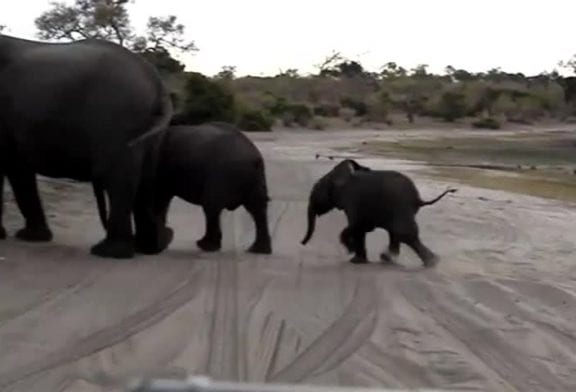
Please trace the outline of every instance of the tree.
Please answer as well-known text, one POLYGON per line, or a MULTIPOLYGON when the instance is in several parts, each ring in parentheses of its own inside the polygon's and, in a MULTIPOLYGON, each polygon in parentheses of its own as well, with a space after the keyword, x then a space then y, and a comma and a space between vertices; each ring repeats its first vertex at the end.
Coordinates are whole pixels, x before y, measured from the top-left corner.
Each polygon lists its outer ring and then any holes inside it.
POLYGON ((387 63, 381 67, 380 72, 380 76, 385 79, 390 79, 404 77, 407 75, 406 69, 402 67, 397 65, 397 63, 393 62, 389 62, 387 63))
POLYGON ((7 26, 0 24, 0 34, 7 28, 5 27, 7 26))
POLYGON ((159 68, 165 70, 178 70, 183 69, 183 65, 171 57, 168 49, 172 48, 185 52, 192 52, 197 50, 193 41, 185 41, 184 36, 185 26, 177 22, 176 16, 156 17, 150 17, 147 24, 146 34, 142 36, 135 34, 131 25, 128 11, 126 7, 129 0, 75 0, 72 5, 60 2, 52 3, 52 8, 41 15, 35 21, 39 38, 47 40, 67 40, 72 41, 80 39, 93 38, 103 39, 117 43, 145 56, 159 68))
POLYGON ((72 6, 61 2, 52 3, 52 9, 45 12, 35 20, 39 38, 47 40, 75 40, 89 38, 98 38, 116 42, 123 45, 132 38, 132 31, 126 6, 129 0, 76 0, 72 6))
POLYGON ((126 6, 129 0, 75 0, 72 6, 61 2, 52 3, 52 9, 45 12, 35 20, 39 38, 49 40, 75 40, 87 38, 96 38, 108 40, 133 49, 137 51, 173 48, 188 52, 197 50, 193 41, 186 42, 183 37, 185 28, 183 24, 177 23, 177 17, 172 15, 164 17, 150 17, 147 24, 146 36, 139 36, 134 33, 126 6))
POLYGON ((215 76, 216 79, 224 80, 229 81, 234 79, 235 78, 236 68, 235 66, 223 66, 221 69, 215 76))

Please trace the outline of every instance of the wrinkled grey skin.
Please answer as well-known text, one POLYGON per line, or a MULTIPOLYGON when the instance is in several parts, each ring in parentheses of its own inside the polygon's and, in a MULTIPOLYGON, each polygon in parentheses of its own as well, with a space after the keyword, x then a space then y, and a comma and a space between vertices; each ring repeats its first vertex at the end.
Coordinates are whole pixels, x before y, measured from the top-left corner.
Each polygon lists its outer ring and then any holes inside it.
MULTIPOLYGON (((255 221, 256 237, 248 251, 253 253, 270 254, 272 250, 267 215, 268 195, 264 162, 260 152, 252 142, 239 130, 230 124, 221 122, 212 122, 195 126, 177 125, 168 128, 160 150, 160 160, 154 189, 156 204, 155 212, 157 221, 165 224, 168 210, 172 199, 176 196, 190 203, 202 206, 205 215, 206 229, 205 234, 197 243, 198 247, 205 251, 216 251, 220 249, 222 234, 220 222, 220 216, 223 209, 234 210, 242 205, 255 221)), ((153 253, 155 245, 149 241, 147 245, 153 253)))
MULTIPOLYGON (((4 175, 10 181, 19 208, 25 219, 25 227, 16 233, 17 238, 27 241, 50 241, 52 237, 39 197, 35 175, 92 182, 95 189, 108 194, 110 201, 110 217, 100 211, 107 237, 91 248, 91 253, 102 257, 127 258, 134 256, 135 248, 131 219, 133 211, 136 216, 152 205, 145 193, 136 201, 137 189, 143 174, 150 175, 156 166, 157 152, 154 146, 158 144, 172 116, 172 102, 155 68, 141 57, 116 44, 92 39, 66 43, 44 43, 0 35, 0 167, 1 191, 4 175)), ((171 239, 169 233, 159 231, 156 235, 166 247, 171 239)), ((1 227, 0 236, 5 237, 5 231, 1 227)))
POLYGON ((418 227, 415 217, 421 207, 435 203, 449 193, 453 193, 457 189, 449 189, 431 201, 422 201, 418 191, 411 179, 399 172, 387 170, 373 170, 347 158, 338 164, 315 184, 310 194, 308 210, 308 230, 301 244, 306 244, 310 239, 314 231, 316 218, 336 208, 344 211, 348 220, 348 226, 340 233, 340 242, 354 255, 350 262, 355 263, 367 263, 365 240, 366 234, 379 227, 388 231, 390 239, 388 251, 381 254, 382 261, 392 262, 398 257, 401 242, 412 248, 426 266, 434 266, 438 261, 438 257, 420 241, 418 227))

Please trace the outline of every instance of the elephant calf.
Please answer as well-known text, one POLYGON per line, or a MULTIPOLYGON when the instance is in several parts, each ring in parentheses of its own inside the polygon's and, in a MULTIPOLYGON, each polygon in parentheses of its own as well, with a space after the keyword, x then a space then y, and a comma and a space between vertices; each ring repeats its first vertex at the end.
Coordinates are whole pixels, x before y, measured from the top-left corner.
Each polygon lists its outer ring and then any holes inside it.
POLYGON ((315 184, 310 194, 308 210, 308 230, 301 244, 306 244, 310 239, 314 231, 316 216, 320 216, 336 208, 344 211, 348 220, 348 226, 341 232, 340 241, 354 255, 350 262, 355 263, 366 263, 365 234, 377 228, 382 228, 388 231, 390 239, 388 252, 383 252, 381 256, 382 261, 393 262, 399 254, 400 244, 404 243, 413 249, 426 266, 434 266, 438 261, 438 257, 421 242, 415 217, 420 207, 436 203, 448 193, 456 192, 456 189, 448 189, 432 201, 422 201, 418 191, 411 179, 399 172, 387 170, 373 170, 347 158, 338 164, 315 184))
MULTIPOLYGON (((205 251, 216 251, 220 249, 222 235, 220 223, 220 216, 223 209, 234 210, 243 205, 253 219, 256 227, 256 239, 248 250, 253 253, 271 254, 272 250, 268 226, 267 207, 269 200, 263 159, 258 149, 243 133, 231 124, 220 122, 212 122, 194 126, 174 125, 168 128, 161 149, 155 193, 155 214, 164 225, 171 200, 175 196, 193 204, 201 205, 205 214, 206 228, 204 237, 196 242, 198 247, 205 251)), ((146 248, 147 244, 143 243, 139 247, 146 248)))

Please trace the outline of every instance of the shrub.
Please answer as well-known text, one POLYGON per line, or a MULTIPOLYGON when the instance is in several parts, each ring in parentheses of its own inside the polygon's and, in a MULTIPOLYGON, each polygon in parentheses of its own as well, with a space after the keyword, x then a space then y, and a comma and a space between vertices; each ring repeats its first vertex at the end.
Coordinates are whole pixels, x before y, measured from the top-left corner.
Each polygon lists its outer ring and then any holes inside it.
POLYGON ((315 116, 332 117, 338 117, 340 108, 340 106, 332 104, 321 104, 319 105, 314 107, 313 111, 315 116))
POLYGON ((243 109, 240 114, 239 112, 238 127, 246 131, 259 132, 271 132, 274 121, 270 115, 264 111, 260 110, 248 109, 243 109))
POLYGON ((465 97, 463 93, 458 91, 445 91, 440 96, 431 106, 430 110, 430 114, 435 117, 439 117, 448 122, 452 122, 458 119, 466 116, 467 111, 465 97))
POLYGON ((292 126, 294 124, 298 124, 299 126, 306 127, 308 126, 313 117, 313 112, 307 105, 303 104, 284 104, 280 113, 279 114, 277 110, 275 115, 276 115, 282 118, 284 125, 288 126, 292 126))
POLYGON ((314 117, 311 122, 310 127, 311 129, 318 130, 325 130, 326 128, 326 122, 324 118, 320 117, 314 117))
POLYGON ((493 118, 489 117, 485 118, 479 119, 473 122, 472 125, 474 128, 483 129, 490 129, 495 130, 500 129, 500 125, 499 121, 493 118))
POLYGON ((368 105, 364 102, 360 100, 354 99, 349 97, 345 97, 340 100, 342 107, 349 108, 354 110, 356 116, 365 116, 368 112, 368 105))
POLYGON ((210 121, 217 121, 234 122, 236 115, 236 104, 234 96, 230 91, 220 84, 209 79, 200 73, 192 72, 187 75, 184 90, 185 96, 181 105, 181 110, 179 114, 175 115, 172 121, 173 124, 189 124, 193 125, 210 121))
POLYGON ((356 113, 354 109, 343 107, 345 108, 341 108, 339 112, 339 116, 347 122, 349 122, 354 118, 355 114, 356 113))

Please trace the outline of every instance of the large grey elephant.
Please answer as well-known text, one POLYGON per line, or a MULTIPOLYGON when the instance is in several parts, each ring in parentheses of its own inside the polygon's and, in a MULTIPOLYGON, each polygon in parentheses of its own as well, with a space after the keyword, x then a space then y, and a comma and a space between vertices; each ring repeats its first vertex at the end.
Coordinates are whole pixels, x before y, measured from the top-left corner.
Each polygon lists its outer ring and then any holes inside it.
MULTIPOLYGON (((37 189, 36 174, 57 178, 65 178, 92 182, 95 188, 108 194, 110 201, 110 215, 105 223, 106 237, 91 248, 91 253, 104 257, 131 258, 135 251, 132 223, 132 213, 138 215, 151 205, 145 195, 136 200, 137 189, 143 176, 154 172, 157 156, 156 148, 172 116, 173 109, 169 94, 154 67, 142 57, 118 45, 100 40, 90 39, 67 43, 44 43, 0 35, 0 192, 4 176, 9 179, 19 208, 25 219, 25 227, 16 233, 17 238, 27 241, 50 241, 53 236, 46 219, 37 189)), ((165 248, 171 240, 170 232, 157 231, 157 243, 165 248)), ((0 236, 5 237, 6 233, 0 221, 0 236)))
POLYGON ((309 197, 308 214, 308 230, 301 244, 306 244, 310 239, 314 231, 316 218, 336 208, 345 211, 349 225, 341 232, 340 241, 354 255, 350 262, 355 263, 367 263, 365 235, 378 227, 388 231, 390 239, 388 251, 382 253, 381 260, 391 262, 398 257, 401 243, 406 244, 414 250, 426 266, 434 266, 438 261, 438 257, 420 241, 418 227, 415 217, 421 207, 435 203, 449 193, 456 192, 456 189, 448 189, 432 201, 423 201, 420 197, 419 192, 410 178, 400 172, 389 170, 373 170, 350 159, 345 159, 315 183, 309 197))
MULTIPOLYGON (((255 221, 255 240, 248 250, 253 253, 270 254, 272 249, 268 225, 267 210, 269 199, 266 180, 264 162, 260 152, 250 139, 234 126, 223 122, 211 122, 195 126, 175 125, 168 128, 160 148, 160 158, 154 187, 155 211, 154 221, 165 227, 170 203, 174 197, 178 197, 190 203, 202 206, 204 212, 206 225, 205 235, 197 241, 198 247, 205 251, 215 251, 220 249, 222 236, 220 216, 223 209, 234 210, 242 205, 255 221)), ((146 234, 136 239, 140 244, 139 248, 149 253, 157 253, 158 246, 146 234)))

